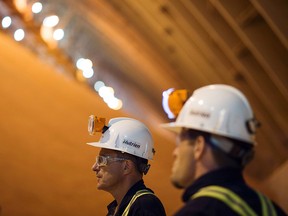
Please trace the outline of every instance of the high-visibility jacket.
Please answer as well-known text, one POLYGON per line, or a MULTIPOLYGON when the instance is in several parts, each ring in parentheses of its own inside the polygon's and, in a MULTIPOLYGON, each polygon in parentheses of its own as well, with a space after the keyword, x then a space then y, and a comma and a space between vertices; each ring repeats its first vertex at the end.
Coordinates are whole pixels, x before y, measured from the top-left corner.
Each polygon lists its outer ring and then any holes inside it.
POLYGON ((122 215, 123 216, 128 216, 128 215, 130 208, 136 199, 141 196, 148 194, 154 195, 155 194, 150 191, 145 189, 144 189, 142 190, 137 191, 130 201, 126 208, 125 209, 122 215))
MULTIPOLYGON (((242 172, 244 170, 230 167, 226 167, 209 172, 195 180, 191 185, 186 188, 182 196, 182 201, 186 203, 174 214, 175 216, 200 215, 218 216, 220 215, 239 216, 239 214, 223 201, 210 196, 202 196, 198 198, 191 199, 191 197, 201 190, 206 187, 213 186, 218 186, 223 187, 236 193, 238 197, 245 201, 254 212, 258 215, 262 215, 262 208, 261 201, 259 201, 259 196, 257 192, 253 188, 246 184, 242 172)), ((278 216, 288 216, 281 207, 278 206, 277 203, 271 202, 278 216)))
POLYGON ((161 202, 153 191, 145 186, 144 181, 140 180, 133 185, 127 192, 119 204, 116 200, 115 200, 110 203, 107 207, 108 211, 107 216, 120 216, 124 215, 133 216, 142 216, 149 215, 162 216, 166 216, 164 207, 161 202))
MULTIPOLYGON (((242 199, 235 193, 232 191, 224 187, 219 186, 215 186, 211 185, 213 186, 208 186, 201 189, 190 198, 195 199, 197 199, 196 198, 205 196, 212 197, 216 199, 220 200, 230 207, 233 211, 237 212, 239 215, 244 216, 257 216, 257 213, 242 199)), ((273 206, 272 202, 267 198, 265 196, 258 192, 258 196, 261 203, 262 209, 262 215, 265 216, 277 216, 276 210, 273 206)))

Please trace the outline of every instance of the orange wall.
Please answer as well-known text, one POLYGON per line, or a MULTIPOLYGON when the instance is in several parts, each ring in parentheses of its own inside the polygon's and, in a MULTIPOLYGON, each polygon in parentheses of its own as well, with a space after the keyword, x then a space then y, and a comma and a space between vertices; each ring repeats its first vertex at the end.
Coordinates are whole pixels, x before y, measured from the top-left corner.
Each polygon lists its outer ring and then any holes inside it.
MULTIPOLYGON (((23 215, 35 216, 44 215, 50 216, 65 215, 105 215, 107 204, 112 201, 112 197, 106 193, 96 190, 96 179, 91 167, 97 154, 97 149, 84 144, 94 139, 87 134, 87 118, 92 113, 101 116, 108 118, 128 115, 121 111, 113 111, 107 108, 100 98, 85 85, 72 80, 57 72, 52 68, 38 59, 29 51, 22 46, 6 36, 0 33, 0 113, 1 117, 0 128, 0 204, 2 211, 2 215, 8 216, 23 215)), ((172 158, 171 154, 173 145, 152 129, 155 140, 156 156, 152 164, 151 171, 145 178, 146 184, 156 192, 166 207, 167 212, 170 216, 180 205, 179 192, 172 188, 169 181, 170 166, 172 158), (160 148, 160 143, 165 144, 160 148)))

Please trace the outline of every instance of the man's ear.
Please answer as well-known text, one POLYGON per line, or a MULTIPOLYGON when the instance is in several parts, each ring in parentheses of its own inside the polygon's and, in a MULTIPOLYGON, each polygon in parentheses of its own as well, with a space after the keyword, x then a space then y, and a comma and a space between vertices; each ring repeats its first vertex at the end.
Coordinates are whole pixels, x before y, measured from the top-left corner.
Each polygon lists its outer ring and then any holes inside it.
POLYGON ((199 136, 195 139, 194 148, 194 153, 195 159, 200 159, 203 155, 205 151, 206 146, 205 139, 203 136, 199 136))

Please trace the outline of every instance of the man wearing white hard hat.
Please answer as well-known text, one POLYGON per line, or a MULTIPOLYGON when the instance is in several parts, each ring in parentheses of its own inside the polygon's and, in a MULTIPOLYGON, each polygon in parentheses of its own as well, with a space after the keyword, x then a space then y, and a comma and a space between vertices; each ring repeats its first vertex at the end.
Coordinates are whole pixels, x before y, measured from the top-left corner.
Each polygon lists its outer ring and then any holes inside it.
POLYGON ((98 142, 87 143, 90 145, 101 148, 100 152, 92 169, 96 173, 97 181, 97 189, 106 191, 112 195, 115 200, 108 205, 108 216, 162 216, 166 215, 164 208, 161 202, 156 196, 153 191, 144 185, 143 175, 146 175, 150 167, 147 160, 152 160, 155 152, 152 137, 150 132, 144 124, 137 120, 129 118, 115 118, 110 120, 107 126, 105 124, 105 119, 92 116, 89 117, 88 131, 92 135, 100 131, 103 135, 98 142))
POLYGON ((247 163, 253 158, 255 143, 255 133, 259 123, 255 118, 249 103, 245 96, 237 89, 231 86, 218 84, 220 85, 211 85, 196 89, 190 97, 188 92, 184 90, 176 90, 170 89, 163 93, 163 106, 165 111, 171 117, 179 114, 175 122, 164 124, 163 127, 176 133, 177 138, 176 147, 173 153, 174 159, 174 163, 172 169, 171 180, 174 186, 185 190, 183 194, 182 199, 185 204, 175 215, 179 216, 196 215, 222 216, 227 215, 231 216, 238 215, 247 216, 268 215, 266 216, 287 215, 278 206, 265 196, 248 186, 244 180, 242 172, 247 163), (183 108, 179 112, 179 107, 184 104, 183 108))

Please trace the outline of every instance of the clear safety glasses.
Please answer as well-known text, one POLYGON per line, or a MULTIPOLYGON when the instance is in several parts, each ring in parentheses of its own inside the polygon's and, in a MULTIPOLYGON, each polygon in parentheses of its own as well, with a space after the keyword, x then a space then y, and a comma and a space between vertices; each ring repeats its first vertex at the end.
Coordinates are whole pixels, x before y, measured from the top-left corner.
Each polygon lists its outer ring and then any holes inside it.
POLYGON ((108 162, 114 162, 128 160, 124 158, 120 158, 111 156, 100 156, 100 155, 96 157, 96 165, 100 167, 103 166, 107 166, 108 164, 108 162))
POLYGON ((184 89, 178 90, 172 88, 163 92, 162 97, 162 106, 169 119, 175 119, 178 115, 183 106, 189 97, 190 95, 189 91, 184 89))

